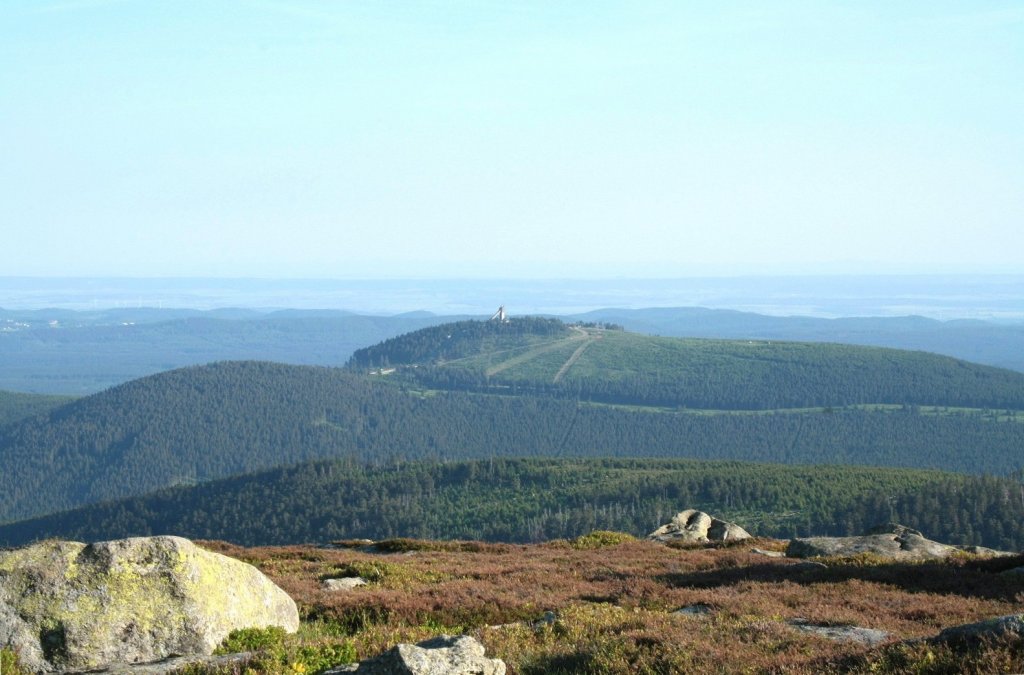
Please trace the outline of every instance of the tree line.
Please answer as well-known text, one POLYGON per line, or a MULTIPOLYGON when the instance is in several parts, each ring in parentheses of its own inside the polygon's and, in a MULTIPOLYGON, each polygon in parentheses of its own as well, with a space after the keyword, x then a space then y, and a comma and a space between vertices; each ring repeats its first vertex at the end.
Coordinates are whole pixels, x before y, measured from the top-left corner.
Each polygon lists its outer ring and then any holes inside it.
POLYGON ((463 462, 398 462, 375 468, 351 459, 317 462, 197 486, 168 489, 151 495, 100 504, 24 522, 0 526, 0 544, 13 545, 48 536, 87 540, 159 534, 227 540, 246 545, 320 543, 341 539, 404 537, 529 542, 572 537, 600 528, 646 535, 684 508, 698 508, 738 523, 754 535, 778 537, 861 534, 879 523, 894 521, 922 530, 926 536, 943 542, 1015 550, 1024 549, 1024 487, 1018 477, 969 476, 931 471, 840 466, 779 466, 743 462, 635 459, 492 459, 463 462))

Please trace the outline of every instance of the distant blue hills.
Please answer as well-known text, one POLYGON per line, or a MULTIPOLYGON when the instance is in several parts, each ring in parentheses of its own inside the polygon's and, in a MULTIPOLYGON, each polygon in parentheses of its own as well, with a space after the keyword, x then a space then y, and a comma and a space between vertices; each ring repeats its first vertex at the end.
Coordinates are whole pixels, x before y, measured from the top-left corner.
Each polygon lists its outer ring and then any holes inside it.
MULTIPOLYGON (((375 316, 330 309, 261 310, 249 308, 225 308, 208 310, 147 308, 143 307, 77 311, 64 309, 0 310, 0 389, 31 393, 81 395, 97 392, 123 382, 169 369, 224 360, 262 360, 304 365, 343 365, 356 350, 414 330, 468 317, 418 311, 391 316, 375 316)), ((783 317, 731 310, 691 307, 637 309, 601 309, 580 314, 560 315, 564 320, 614 323, 636 332, 662 336, 827 342, 927 351, 970 361, 1024 372, 1024 325, 975 320, 942 321, 918 316, 837 318, 833 319, 799 316, 783 317)))

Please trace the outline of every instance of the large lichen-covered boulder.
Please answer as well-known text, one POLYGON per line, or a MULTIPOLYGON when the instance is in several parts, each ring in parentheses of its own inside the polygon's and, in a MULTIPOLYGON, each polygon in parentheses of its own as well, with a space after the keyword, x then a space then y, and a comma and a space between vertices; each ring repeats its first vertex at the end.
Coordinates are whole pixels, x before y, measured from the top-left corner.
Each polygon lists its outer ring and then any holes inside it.
POLYGON ((298 613, 294 601, 253 566, 200 548, 183 538, 163 536, 107 541, 88 545, 74 542, 49 541, 16 550, 0 551, 0 645, 18 652, 22 665, 36 672, 96 669, 111 664, 153 661, 173 655, 209 654, 233 629, 278 626, 292 632, 298 629, 298 613))
POLYGON ((706 543, 710 541, 727 541, 748 539, 752 536, 738 525, 718 519, 701 511, 693 509, 689 509, 675 515, 670 522, 660 527, 648 535, 648 539, 664 542, 675 541, 706 543))
POLYGON ((791 557, 805 558, 823 556, 851 556, 861 554, 869 554, 893 560, 909 560, 940 559, 964 550, 959 547, 940 543, 927 539, 919 531, 897 524, 886 524, 872 529, 866 535, 847 537, 817 537, 792 539, 787 547, 786 554, 791 557))
POLYGON ((353 672, 362 675, 505 675, 507 665, 500 659, 486 658, 484 646, 472 637, 464 635, 455 637, 443 635, 417 644, 400 644, 378 657, 356 664, 351 664, 326 671, 325 675, 353 672))

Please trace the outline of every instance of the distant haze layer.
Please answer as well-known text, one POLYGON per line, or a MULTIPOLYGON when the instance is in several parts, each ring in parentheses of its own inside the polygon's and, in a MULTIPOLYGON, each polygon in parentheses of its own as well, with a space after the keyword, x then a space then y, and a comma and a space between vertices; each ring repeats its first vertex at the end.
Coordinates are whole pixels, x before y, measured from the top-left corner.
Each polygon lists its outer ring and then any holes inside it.
POLYGON ((1024 322, 1024 275, 882 276, 819 276, 723 277, 664 279, 243 279, 208 278, 52 278, 0 277, 0 309, 60 308, 77 310, 148 307, 209 309, 227 307, 317 309, 336 309, 388 315, 420 310, 440 314, 489 314, 503 304, 512 314, 568 314, 603 308, 703 307, 739 310, 771 315, 828 317, 917 315, 944 320, 967 319, 1024 322))

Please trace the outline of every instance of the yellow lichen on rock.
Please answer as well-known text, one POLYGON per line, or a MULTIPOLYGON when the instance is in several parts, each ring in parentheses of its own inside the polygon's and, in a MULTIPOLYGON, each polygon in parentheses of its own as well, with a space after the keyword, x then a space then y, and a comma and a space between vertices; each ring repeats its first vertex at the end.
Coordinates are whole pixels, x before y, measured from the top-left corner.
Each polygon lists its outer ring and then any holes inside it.
POLYGON ((120 540, 89 545, 69 542, 46 542, 14 551, 0 553, 0 635, 12 635, 7 645, 20 651, 27 666, 36 671, 95 668, 111 663, 148 661, 176 654, 209 654, 233 629, 278 625, 292 632, 298 628, 298 615, 294 602, 255 568, 239 561, 195 547, 190 541, 175 537, 152 537, 120 540))

